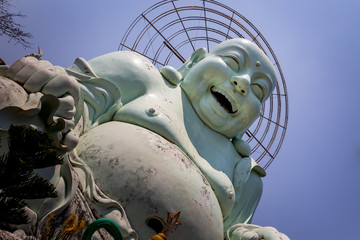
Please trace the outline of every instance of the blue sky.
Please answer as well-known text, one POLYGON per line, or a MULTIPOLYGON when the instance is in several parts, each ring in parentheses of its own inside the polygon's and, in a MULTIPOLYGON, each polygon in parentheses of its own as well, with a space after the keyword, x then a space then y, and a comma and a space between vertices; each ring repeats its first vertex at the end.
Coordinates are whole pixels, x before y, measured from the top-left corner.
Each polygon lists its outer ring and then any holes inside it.
MULTIPOLYGON (((256 214, 253 220, 253 224, 274 226, 293 239, 356 239, 359 226, 360 202, 359 172, 360 164, 360 121, 359 96, 360 82, 358 61, 360 54, 359 40, 360 18, 360 2, 353 0, 336 1, 328 0, 311 1, 257 0, 253 1, 237 0, 221 1, 244 15, 260 30, 272 47, 280 63, 286 79, 289 97, 289 122, 284 143, 277 157, 268 170, 268 176, 264 178, 264 192, 256 214)), ((76 1, 14 0, 15 9, 29 16, 21 21, 34 37, 31 41, 35 49, 24 49, 19 45, 9 44, 5 37, 0 37, 0 57, 8 64, 36 49, 39 44, 44 52, 44 58, 57 65, 68 68, 79 55, 87 60, 105 53, 117 50, 123 34, 134 19, 149 6, 157 2, 136 0, 128 1, 90 1, 80 0, 76 1)))

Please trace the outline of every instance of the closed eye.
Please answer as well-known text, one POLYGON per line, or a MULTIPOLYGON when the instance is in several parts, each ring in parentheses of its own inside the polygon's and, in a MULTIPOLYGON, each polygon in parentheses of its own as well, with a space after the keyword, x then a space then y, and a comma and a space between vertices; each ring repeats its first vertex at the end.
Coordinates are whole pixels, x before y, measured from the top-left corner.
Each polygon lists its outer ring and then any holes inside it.
POLYGON ((225 63, 233 70, 237 72, 240 70, 240 64, 239 60, 235 57, 231 56, 224 56, 222 57, 225 63))
POLYGON ((257 84, 252 84, 251 87, 252 90, 255 95, 260 101, 261 102, 263 102, 265 97, 265 93, 264 89, 261 85, 257 84))

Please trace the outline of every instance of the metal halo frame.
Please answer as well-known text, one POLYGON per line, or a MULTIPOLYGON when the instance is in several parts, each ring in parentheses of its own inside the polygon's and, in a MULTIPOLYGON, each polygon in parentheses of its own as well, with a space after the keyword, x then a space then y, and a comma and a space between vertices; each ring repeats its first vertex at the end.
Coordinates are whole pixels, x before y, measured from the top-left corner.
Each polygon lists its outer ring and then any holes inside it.
POLYGON ((167 65, 179 67, 187 60, 182 56, 190 56, 192 52, 201 47, 206 47, 208 51, 217 44, 230 38, 245 38, 250 40, 263 50, 275 67, 278 79, 275 90, 263 105, 260 117, 256 120, 246 133, 243 138, 252 148, 251 156, 262 168, 267 169, 279 152, 284 139, 288 121, 288 97, 284 75, 275 54, 264 37, 249 20, 233 9, 219 2, 212 0, 163 0, 150 7, 137 17, 126 31, 117 50, 128 50, 136 52, 146 57, 158 68, 167 65))

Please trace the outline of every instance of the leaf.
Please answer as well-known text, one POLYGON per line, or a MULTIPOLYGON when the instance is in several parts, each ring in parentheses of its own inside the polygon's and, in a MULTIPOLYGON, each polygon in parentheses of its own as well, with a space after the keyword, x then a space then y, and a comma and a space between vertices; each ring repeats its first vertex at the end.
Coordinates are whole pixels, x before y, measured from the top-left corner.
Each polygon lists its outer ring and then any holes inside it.
POLYGON ((0 194, 0 223, 15 224, 24 224, 28 222, 28 218, 24 209, 25 204, 24 200, 19 199, 11 197, 7 197, 3 192, 1 193, 0 194))

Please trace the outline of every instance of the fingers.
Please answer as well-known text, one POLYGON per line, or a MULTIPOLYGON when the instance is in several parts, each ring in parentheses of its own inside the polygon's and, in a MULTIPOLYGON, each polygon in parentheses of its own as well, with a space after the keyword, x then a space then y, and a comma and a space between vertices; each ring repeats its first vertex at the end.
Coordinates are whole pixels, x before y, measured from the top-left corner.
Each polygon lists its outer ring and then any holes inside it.
POLYGON ((19 83, 23 84, 23 87, 29 92, 38 92, 40 91, 45 94, 51 94, 57 97, 61 97, 65 94, 70 94, 74 99, 76 104, 78 100, 80 95, 80 87, 77 81, 73 77, 69 76, 65 70, 61 67, 57 66, 53 66, 49 61, 39 60, 33 57, 26 57, 18 60, 13 64, 6 70, 4 75, 9 78, 19 83))
POLYGON ((77 102, 79 98, 80 94, 80 87, 76 80, 72 77, 66 74, 60 74, 62 75, 57 75, 56 77, 46 84, 42 90, 43 94, 51 94, 57 97, 60 97, 67 93, 71 95, 74 99, 76 103, 77 102))
POLYGON ((55 113, 55 116, 57 116, 70 120, 73 118, 76 112, 74 100, 72 96, 71 95, 67 95, 64 97, 58 98, 60 103, 59 106, 59 107, 55 113))
POLYGON ((70 76, 71 86, 72 86, 68 91, 68 92, 74 99, 76 104, 78 103, 80 96, 81 92, 80 85, 78 82, 75 77, 70 76))
POLYGON ((231 240, 258 240, 259 238, 258 234, 255 232, 242 227, 239 227, 233 231, 231 236, 231 240))
POLYGON ((41 69, 45 69, 53 66, 48 62, 46 61, 40 61, 36 62, 30 63, 21 68, 15 75, 13 79, 13 80, 22 84, 23 84, 35 73, 39 70, 41 69))
POLYGON ((38 92, 52 79, 56 77, 57 73, 54 69, 55 68, 45 68, 37 71, 27 80, 23 86, 27 91, 32 92, 38 92))
POLYGON ((246 231, 248 232, 244 232, 242 235, 242 238, 240 239, 245 240, 259 240, 258 235, 258 234, 252 231, 246 231))
POLYGON ((37 71, 42 68, 47 68, 53 66, 47 61, 40 61, 37 59, 33 57, 26 57, 18 60, 13 64, 11 65, 5 74, 5 76, 13 80, 23 84, 24 83, 28 80, 30 76, 34 74, 37 71))
POLYGON ((272 227, 262 227, 256 230, 256 231, 259 235, 259 236, 265 239, 266 240, 278 240, 282 239, 282 236, 285 236, 279 232, 278 231, 278 230, 272 227))
POLYGON ((76 105, 80 96, 80 85, 74 77, 68 75, 65 69, 59 66, 53 66, 49 61, 39 60, 33 57, 26 57, 18 60, 9 67, 2 69, 3 75, 8 78, 20 83, 25 90, 31 93, 41 92, 43 94, 49 94, 59 98, 59 106, 54 114, 55 117, 63 119, 65 127, 63 131, 65 132, 74 127, 74 117, 76 110, 76 105))
POLYGON ((78 143, 79 139, 79 136, 73 131, 68 131, 63 138, 61 143, 67 148, 67 151, 69 151, 75 148, 78 143))
POLYGON ((19 59, 11 65, 5 74, 5 77, 7 77, 13 80, 16 74, 20 70, 25 66, 30 63, 38 62, 39 60, 33 57, 25 57, 27 58, 23 58, 19 59))
POLYGON ((63 117, 54 116, 53 119, 53 124, 54 126, 50 126, 50 131, 61 131, 62 134, 66 133, 70 130, 74 128, 74 119, 70 119, 70 120, 62 118, 63 117), (61 129, 60 130, 58 129, 57 128, 57 127, 61 129), (55 128, 53 127, 55 126, 55 128))
POLYGON ((48 94, 53 96, 43 96, 42 108, 39 114, 43 119, 46 125, 46 130, 52 134, 56 134, 57 138, 69 149, 75 147, 77 143, 78 137, 72 130, 75 124, 74 119, 76 111, 76 106, 79 100, 80 94, 80 85, 74 77, 68 75, 64 68, 57 66, 53 66, 49 61, 39 60, 33 57, 26 57, 18 60, 10 66, 0 66, 0 75, 12 80, 18 83, 28 92, 30 97, 36 94, 48 94), (55 104, 52 98, 56 99, 56 103, 55 104))
POLYGON ((73 97, 70 95, 66 94, 64 97, 58 98, 59 102, 59 106, 54 114, 53 121, 56 122, 60 119, 64 122, 64 126, 60 132, 65 133, 74 128, 75 125, 74 120, 74 116, 76 112, 76 110, 73 97))

